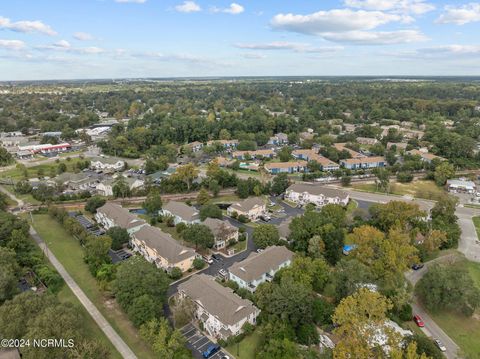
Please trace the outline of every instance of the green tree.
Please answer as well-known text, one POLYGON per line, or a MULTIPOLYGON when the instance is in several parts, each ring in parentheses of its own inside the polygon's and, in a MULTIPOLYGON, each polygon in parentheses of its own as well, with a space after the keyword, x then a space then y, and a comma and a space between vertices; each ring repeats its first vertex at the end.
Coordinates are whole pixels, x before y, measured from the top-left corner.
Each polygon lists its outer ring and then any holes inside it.
POLYGON ((292 149, 289 147, 285 146, 280 149, 280 151, 278 151, 277 155, 281 162, 288 162, 292 157, 291 152, 292 154, 292 149))
POLYGON ((106 199, 99 196, 94 196, 90 198, 89 198, 86 203, 85 206, 85 210, 93 214, 95 214, 98 208, 102 207, 106 202, 106 199))
POLYGON ((277 245, 280 240, 278 229, 274 225, 268 224, 262 224, 254 228, 253 233, 253 241, 256 247, 261 248, 265 248, 269 246, 277 245))
POLYGON ((285 191, 289 186, 289 182, 288 177, 286 173, 282 173, 277 175, 273 178, 271 192, 276 195, 279 195, 285 192, 285 191))
POLYGON ((217 205, 213 204, 208 204, 201 207, 199 212, 200 216, 200 218, 203 222, 206 218, 213 218, 222 219, 223 215, 222 216, 222 211, 217 205))
POLYGON ((111 247, 112 243, 112 239, 108 236, 86 236, 85 246, 84 259, 88 265, 91 273, 95 276, 98 270, 103 264, 111 262, 110 258, 108 255, 108 251, 111 247))
POLYGON ((155 188, 152 188, 149 192, 145 200, 142 205, 142 208, 146 210, 146 212, 150 215, 158 215, 159 210, 162 208, 163 203, 160 194, 159 190, 155 188))
POLYGON ((124 198, 129 197, 131 193, 130 188, 126 180, 123 176, 119 176, 115 181, 113 184, 112 188, 113 196, 116 198, 120 197, 124 198))
POLYGON ((445 161, 435 167, 434 176, 434 178, 437 185, 442 186, 446 183, 448 179, 453 178, 455 175, 455 169, 453 165, 445 161))
POLYGON ((11 249, 0 247, 0 304, 6 300, 11 298, 18 292, 17 285, 17 279, 20 269, 16 260, 16 256, 15 252, 11 249))
POLYGON ((201 189, 198 194, 196 200, 198 204, 203 205, 204 205, 210 201, 210 196, 208 192, 205 188, 201 188, 201 189))
POLYGON ((190 163, 185 165, 181 166, 178 167, 171 177, 175 180, 178 180, 185 183, 187 186, 187 188, 189 191, 193 182, 198 176, 199 171, 198 170, 193 163, 190 163))
POLYGON ((122 248, 124 244, 128 243, 130 238, 130 237, 127 230, 123 228, 116 226, 114 226, 107 230, 106 235, 111 238, 112 242, 111 247, 114 250, 118 250, 122 248))
POLYGON ((148 294, 144 294, 133 299, 132 305, 129 306, 127 314, 129 318, 133 323, 137 327, 155 318, 158 314, 158 309, 155 307, 159 304, 148 294))
POLYGON ((213 247, 214 242, 214 237, 209 227, 201 224, 194 224, 189 226, 182 232, 182 236, 184 240, 190 243, 194 244, 196 249, 200 248, 204 249, 213 247))

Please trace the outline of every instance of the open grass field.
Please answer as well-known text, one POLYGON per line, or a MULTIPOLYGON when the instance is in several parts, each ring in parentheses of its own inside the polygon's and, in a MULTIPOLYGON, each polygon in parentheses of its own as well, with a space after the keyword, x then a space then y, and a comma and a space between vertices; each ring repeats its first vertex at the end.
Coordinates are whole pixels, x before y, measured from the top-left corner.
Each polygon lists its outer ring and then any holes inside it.
POLYGON ((244 338, 240 343, 231 345, 225 348, 230 354, 234 355, 236 359, 254 359, 258 348, 261 342, 261 336, 258 330, 256 330, 250 335, 244 338))
MULTIPOLYGON (((406 195, 418 198, 428 199, 435 200, 442 196, 444 196, 446 192, 442 188, 437 186, 434 181, 422 180, 415 180, 410 183, 394 183, 390 184, 390 188, 389 193, 395 195, 404 196, 406 195)), ((372 184, 353 184, 352 187, 359 190, 370 192, 374 192, 383 193, 378 191, 375 184, 371 183, 372 184)))
MULTIPOLYGON (((74 172, 74 165, 83 159, 76 157, 69 160, 62 158, 58 163, 54 162, 43 163, 39 162, 38 166, 34 166, 26 168, 28 178, 33 178, 38 177, 38 172, 43 170, 44 176, 50 176, 51 172, 57 169, 59 163, 61 162, 65 163, 67 167, 67 172, 74 172)), ((4 171, 0 173, 0 178, 4 178, 11 179, 15 182, 24 178, 24 174, 22 170, 15 167, 15 168, 4 171)))
MULTIPOLYGON (((472 317, 468 318, 456 313, 445 311, 437 313, 429 313, 439 326, 459 345, 467 359, 480 359, 480 313, 478 309, 477 311, 472 317)), ((477 286, 480 288, 480 263, 465 261, 465 264, 477 286)))
POLYGON ((89 298, 117 332, 136 354, 140 358, 156 358, 148 346, 140 337, 137 330, 129 320, 125 314, 119 307, 115 301, 105 296, 95 280, 90 273, 87 266, 83 260, 83 250, 78 241, 66 232, 55 220, 44 214, 38 214, 33 216, 34 220, 33 224, 38 233, 46 242, 49 248, 89 298))

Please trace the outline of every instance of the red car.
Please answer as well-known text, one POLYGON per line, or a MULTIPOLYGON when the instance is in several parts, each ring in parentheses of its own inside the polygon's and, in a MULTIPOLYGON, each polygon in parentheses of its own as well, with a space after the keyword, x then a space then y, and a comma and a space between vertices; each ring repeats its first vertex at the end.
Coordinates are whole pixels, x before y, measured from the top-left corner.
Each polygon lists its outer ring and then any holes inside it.
POLYGON ((416 323, 418 327, 424 327, 425 325, 423 321, 419 315, 415 315, 413 318, 414 322, 416 323))

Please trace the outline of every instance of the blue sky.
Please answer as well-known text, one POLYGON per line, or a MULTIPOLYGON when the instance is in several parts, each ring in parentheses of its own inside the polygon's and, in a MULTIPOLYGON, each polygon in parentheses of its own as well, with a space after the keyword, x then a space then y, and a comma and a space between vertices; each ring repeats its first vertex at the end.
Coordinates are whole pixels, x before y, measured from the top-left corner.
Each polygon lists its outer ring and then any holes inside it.
POLYGON ((469 1, 401 0, 241 0, 230 1, 187 0, 17 0, 2 2, 0 9, 0 80, 200 76, 321 75, 480 75, 480 2, 469 1))

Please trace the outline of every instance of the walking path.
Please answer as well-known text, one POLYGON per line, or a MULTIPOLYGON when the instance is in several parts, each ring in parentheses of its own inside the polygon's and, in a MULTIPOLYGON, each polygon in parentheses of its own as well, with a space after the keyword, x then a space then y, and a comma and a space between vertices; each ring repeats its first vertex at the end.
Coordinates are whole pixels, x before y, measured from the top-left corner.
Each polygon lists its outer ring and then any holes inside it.
POLYGON ((46 244, 33 227, 30 227, 30 234, 41 249, 58 272, 63 278, 72 291, 91 316, 123 358, 130 359, 135 359, 137 358, 133 351, 128 346, 118 334, 111 326, 95 306, 88 298, 62 265, 48 248, 46 244))

